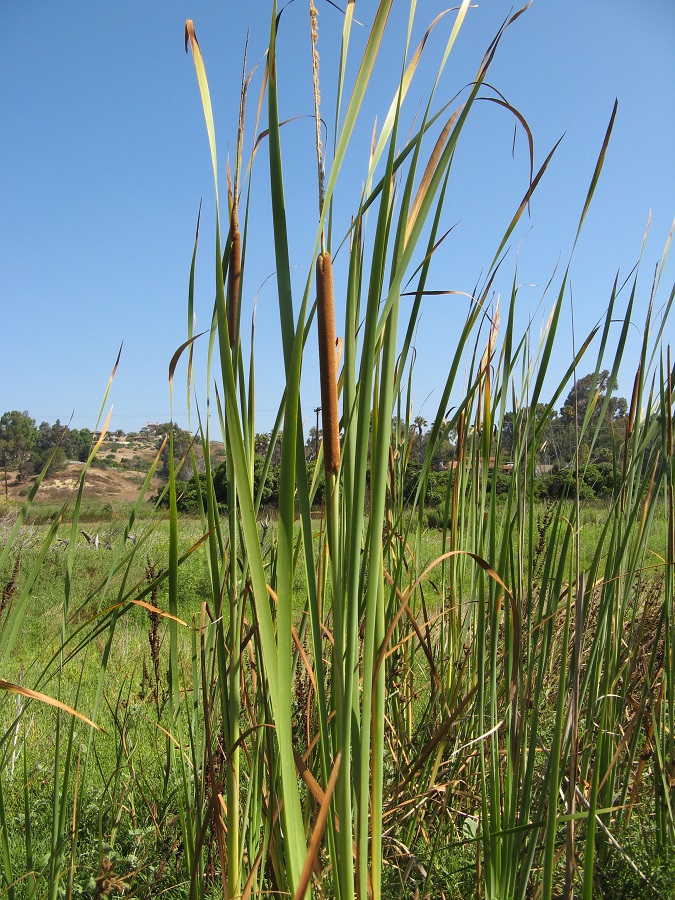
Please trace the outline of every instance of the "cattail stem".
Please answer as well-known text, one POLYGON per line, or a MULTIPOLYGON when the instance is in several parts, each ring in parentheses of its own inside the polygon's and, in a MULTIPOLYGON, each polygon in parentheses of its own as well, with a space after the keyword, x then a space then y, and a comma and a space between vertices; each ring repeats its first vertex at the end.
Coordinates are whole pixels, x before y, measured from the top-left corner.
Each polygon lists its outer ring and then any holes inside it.
POLYGON ((316 266, 317 316, 319 338, 319 354, 324 452, 324 465, 326 476, 337 473, 339 469, 340 457, 339 422, 337 388, 337 366, 333 278, 331 256, 326 252, 318 256, 316 266))
POLYGON ((241 239, 236 204, 233 209, 231 230, 232 240, 230 251, 227 312, 228 320, 228 330, 230 345, 234 346, 235 341, 239 302, 239 294, 241 267, 241 239))

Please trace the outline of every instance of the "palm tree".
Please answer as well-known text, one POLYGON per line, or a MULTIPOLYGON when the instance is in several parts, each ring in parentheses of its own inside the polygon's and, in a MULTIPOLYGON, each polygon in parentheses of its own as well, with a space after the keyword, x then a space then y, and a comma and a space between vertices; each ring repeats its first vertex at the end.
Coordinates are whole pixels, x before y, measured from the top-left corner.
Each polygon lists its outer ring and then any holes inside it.
POLYGON ((427 427, 427 421, 422 416, 418 415, 415 419, 412 426, 413 429, 417 429, 417 438, 413 438, 413 442, 417 444, 417 450, 418 458, 420 462, 423 460, 424 452, 424 448, 422 440, 422 434, 423 428, 427 427))

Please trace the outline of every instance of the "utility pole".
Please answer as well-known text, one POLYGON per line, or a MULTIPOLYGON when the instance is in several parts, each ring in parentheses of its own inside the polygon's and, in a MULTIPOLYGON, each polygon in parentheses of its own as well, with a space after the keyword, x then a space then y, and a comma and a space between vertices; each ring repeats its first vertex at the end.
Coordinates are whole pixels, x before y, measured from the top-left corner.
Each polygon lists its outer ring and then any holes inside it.
POLYGON ((321 411, 321 407, 319 406, 314 409, 316 416, 315 442, 315 460, 319 459, 318 458, 318 445, 319 423, 319 414, 321 411))

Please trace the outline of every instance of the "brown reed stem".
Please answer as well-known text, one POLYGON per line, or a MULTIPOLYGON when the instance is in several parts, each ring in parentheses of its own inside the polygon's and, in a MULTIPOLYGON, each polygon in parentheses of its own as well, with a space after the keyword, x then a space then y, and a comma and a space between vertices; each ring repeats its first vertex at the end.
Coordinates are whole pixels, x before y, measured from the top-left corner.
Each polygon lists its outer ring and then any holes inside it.
POLYGON ((328 251, 318 256, 316 266, 317 312, 322 413, 324 456, 324 465, 326 477, 339 471, 340 455, 339 422, 337 388, 337 366, 333 278, 331 258, 328 251))
POLYGON ((239 200, 239 189, 244 131, 245 109, 247 88, 246 71, 246 64, 248 44, 248 32, 247 34, 242 71, 242 79, 236 151, 234 182, 232 193, 231 220, 231 244, 229 264, 228 298, 227 309, 229 345, 234 346, 237 328, 240 292, 241 264, 241 239, 238 216, 239 200))
POLYGON ((241 237, 239 227, 237 206, 236 201, 233 206, 231 228, 232 241, 230 250, 227 315, 228 319, 228 330, 230 346, 234 346, 235 341, 239 302, 239 294, 241 270, 241 237))

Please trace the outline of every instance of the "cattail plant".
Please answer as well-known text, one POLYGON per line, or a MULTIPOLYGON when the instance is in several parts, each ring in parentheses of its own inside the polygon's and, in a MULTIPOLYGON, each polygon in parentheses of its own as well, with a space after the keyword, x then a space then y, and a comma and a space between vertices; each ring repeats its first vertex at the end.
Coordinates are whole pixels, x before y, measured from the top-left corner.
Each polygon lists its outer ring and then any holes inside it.
POLYGON ((238 204, 235 193, 232 210, 231 223, 231 241, 229 265, 228 296, 228 332, 230 345, 234 346, 236 339, 236 331, 238 318, 241 269, 241 237, 238 218, 238 204))
POLYGON ((338 474, 340 458, 340 437, 337 386, 337 359, 336 346, 333 277, 330 253, 326 251, 317 258, 316 269, 317 313, 317 324, 319 336, 319 350, 323 437, 324 465, 327 478, 338 474))
MULTIPOLYGON (((330 252, 326 250, 323 231, 321 237, 322 251, 316 260, 316 297, 323 435, 324 463, 327 485, 331 476, 336 476, 339 469, 340 449, 337 374, 335 315, 333 274, 330 252)), ((319 203, 319 217, 323 215, 324 199, 324 166, 321 133, 318 38, 318 15, 314 2, 309 0, 314 107, 315 115, 315 141, 319 203)))
MULTIPOLYGON (((410 516, 401 501, 410 456, 392 423, 402 406, 402 386, 439 229, 455 149, 503 35, 500 30, 458 110, 431 114, 434 91, 416 129, 400 149, 400 113, 425 44, 406 57, 401 81, 372 152, 361 202, 346 230, 344 350, 340 374, 336 351, 336 304, 331 249, 335 189, 392 3, 379 3, 351 96, 342 115, 343 87, 354 4, 345 13, 333 155, 327 169, 321 140, 317 9, 309 0, 319 202, 315 274, 326 500, 317 561, 301 437, 300 381, 312 283, 309 275, 297 314, 293 310, 277 96, 277 18, 274 12, 266 70, 269 164, 277 284, 286 386, 266 460, 283 425, 281 487, 271 569, 263 562, 252 491, 253 367, 247 385, 220 337, 223 396, 221 423, 229 456, 228 489, 239 527, 222 536, 207 491, 204 522, 213 529, 209 553, 216 612, 222 595, 229 596, 230 633, 217 675, 223 721, 232 742, 233 715, 246 717, 248 783, 229 781, 226 829, 242 833, 227 854, 228 886, 243 885, 243 894, 270 887, 302 897, 314 881, 321 892, 322 859, 329 862, 331 895, 346 899, 385 896, 393 866, 405 895, 409 873, 386 848, 393 832, 409 846, 428 844, 430 861, 443 851, 440 834, 429 844, 428 810, 461 808, 475 848, 477 889, 492 897, 525 897, 535 882, 547 899, 566 870, 569 886, 580 878, 574 861, 579 845, 569 827, 566 862, 558 872, 561 816, 557 800, 563 790, 571 816, 590 816, 600 800, 576 801, 580 781, 590 773, 588 752, 579 734, 588 695, 588 588, 599 573, 582 574, 574 514, 558 503, 538 529, 533 496, 534 464, 547 416, 595 335, 584 342, 542 417, 534 418, 566 294, 566 274, 533 369, 528 335, 514 339, 515 283, 500 347, 497 312, 488 317, 497 268, 506 243, 547 168, 553 153, 533 175, 482 284, 472 296, 432 427, 410 516), (435 445, 452 428, 458 432, 456 465, 447 481, 441 554, 422 565, 424 499, 435 445), (518 411, 510 489, 503 504, 498 499, 495 474, 505 416, 511 402, 518 411), (398 340, 403 280, 426 228, 428 232, 402 348, 398 340), (292 687, 309 683, 302 692, 307 748, 301 758, 294 744, 298 710, 292 687), (553 697, 548 760, 540 761, 543 696, 553 697), (302 560, 305 594, 301 635, 293 613, 293 584, 302 560), (464 398, 450 417, 447 412, 462 360, 470 357, 464 398), (440 116, 441 131, 423 167, 425 139, 440 116), (437 575, 438 611, 430 607, 428 581, 437 575), (417 721, 416 696, 429 696, 426 715, 417 721), (242 640, 247 603, 254 625, 242 640), (375 212, 372 235, 364 229, 367 210, 375 212), (453 797, 455 784, 472 785, 467 794, 453 797), (421 684, 418 659, 431 668, 421 684), (515 386, 520 369, 522 397, 515 386)), ((216 333, 228 326, 231 347, 232 286, 239 281, 234 217, 223 260, 216 223, 217 273, 227 272, 228 302, 221 282, 216 283, 216 333)), ((190 32, 211 149, 217 192, 217 172, 212 114, 201 54, 190 32)), ((468 10, 463 1, 448 38, 442 69, 468 10)), ((581 217, 583 223, 604 159, 611 122, 581 217)), ((603 759, 617 749, 598 744, 603 759)), ((583 875, 584 887, 592 876, 592 860, 583 875)))

